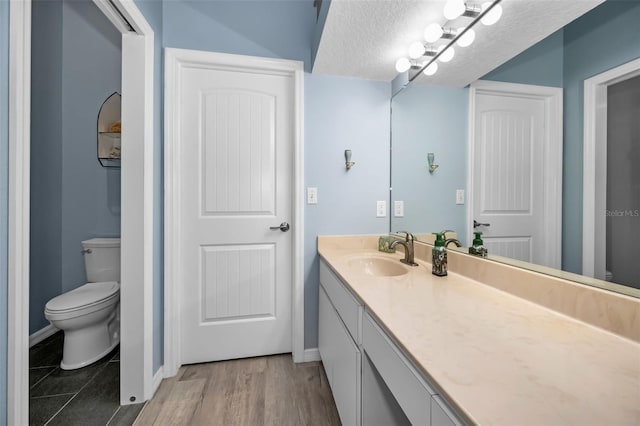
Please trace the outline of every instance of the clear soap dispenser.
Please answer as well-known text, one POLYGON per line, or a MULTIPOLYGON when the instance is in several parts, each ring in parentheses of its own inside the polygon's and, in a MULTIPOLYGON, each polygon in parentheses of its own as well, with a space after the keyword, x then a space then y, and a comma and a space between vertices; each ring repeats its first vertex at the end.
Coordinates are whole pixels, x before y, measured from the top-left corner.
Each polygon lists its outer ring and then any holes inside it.
POLYGON ((477 256, 486 257, 488 253, 487 248, 483 246, 483 241, 481 238, 482 232, 474 232, 475 236, 471 247, 469 247, 469 253, 477 256))
POLYGON ((433 249, 432 250, 432 274, 439 276, 447 276, 447 251, 445 246, 445 242, 442 233, 433 233, 436 237, 433 249))

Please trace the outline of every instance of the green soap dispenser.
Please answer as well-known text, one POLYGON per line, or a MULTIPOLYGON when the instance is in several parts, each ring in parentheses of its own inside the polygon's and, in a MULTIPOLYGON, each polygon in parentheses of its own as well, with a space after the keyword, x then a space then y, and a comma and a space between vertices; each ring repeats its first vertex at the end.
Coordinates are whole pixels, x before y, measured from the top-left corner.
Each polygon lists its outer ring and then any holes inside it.
POLYGON ((445 246, 445 242, 442 233, 433 233, 436 237, 434 246, 432 250, 432 274, 439 276, 447 276, 447 251, 445 246))
POLYGON ((485 248, 483 244, 483 240, 481 238, 482 232, 474 232, 475 236, 473 241, 473 245, 469 248, 469 253, 473 255, 484 257, 486 257, 488 253, 487 249, 485 248))

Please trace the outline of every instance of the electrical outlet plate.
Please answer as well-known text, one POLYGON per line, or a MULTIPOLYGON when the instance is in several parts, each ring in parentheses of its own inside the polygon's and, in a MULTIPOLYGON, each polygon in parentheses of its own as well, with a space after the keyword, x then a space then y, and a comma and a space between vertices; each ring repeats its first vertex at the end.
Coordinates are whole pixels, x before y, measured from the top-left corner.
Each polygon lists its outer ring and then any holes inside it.
POLYGON ((463 189, 459 189, 457 190, 456 191, 456 204, 459 205, 463 205, 465 201, 464 200, 464 191, 463 189))
POLYGON ((317 204, 317 188, 315 187, 308 187, 307 190, 307 204, 317 204))
POLYGON ((377 202, 376 217, 386 217, 386 201, 382 200, 377 202))
POLYGON ((395 200, 394 203, 394 217, 403 217, 404 215, 404 202, 400 200, 395 200))

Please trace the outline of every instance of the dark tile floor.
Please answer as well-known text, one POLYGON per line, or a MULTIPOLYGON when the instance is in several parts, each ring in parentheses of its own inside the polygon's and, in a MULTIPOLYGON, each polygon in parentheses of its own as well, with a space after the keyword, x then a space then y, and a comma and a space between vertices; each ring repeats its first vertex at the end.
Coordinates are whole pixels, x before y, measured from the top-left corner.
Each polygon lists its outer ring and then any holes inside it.
POLYGON ((119 347, 99 361, 89 366, 75 370, 62 370, 59 366, 62 357, 63 333, 59 332, 32 347, 29 352, 30 408, 30 425, 93 425, 97 426, 112 425, 131 425, 145 404, 119 406, 119 378, 120 370, 119 347))

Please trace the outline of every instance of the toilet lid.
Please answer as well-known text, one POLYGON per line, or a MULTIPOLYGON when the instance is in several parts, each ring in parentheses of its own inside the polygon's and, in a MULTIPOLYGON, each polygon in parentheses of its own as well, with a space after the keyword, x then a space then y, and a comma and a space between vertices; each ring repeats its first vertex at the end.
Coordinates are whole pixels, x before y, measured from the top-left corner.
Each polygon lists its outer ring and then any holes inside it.
POLYGON ((64 311, 73 310, 98 303, 110 298, 118 293, 120 286, 118 282, 113 281, 109 282, 87 283, 69 292, 65 293, 50 300, 46 305, 46 309, 50 311, 64 311))

